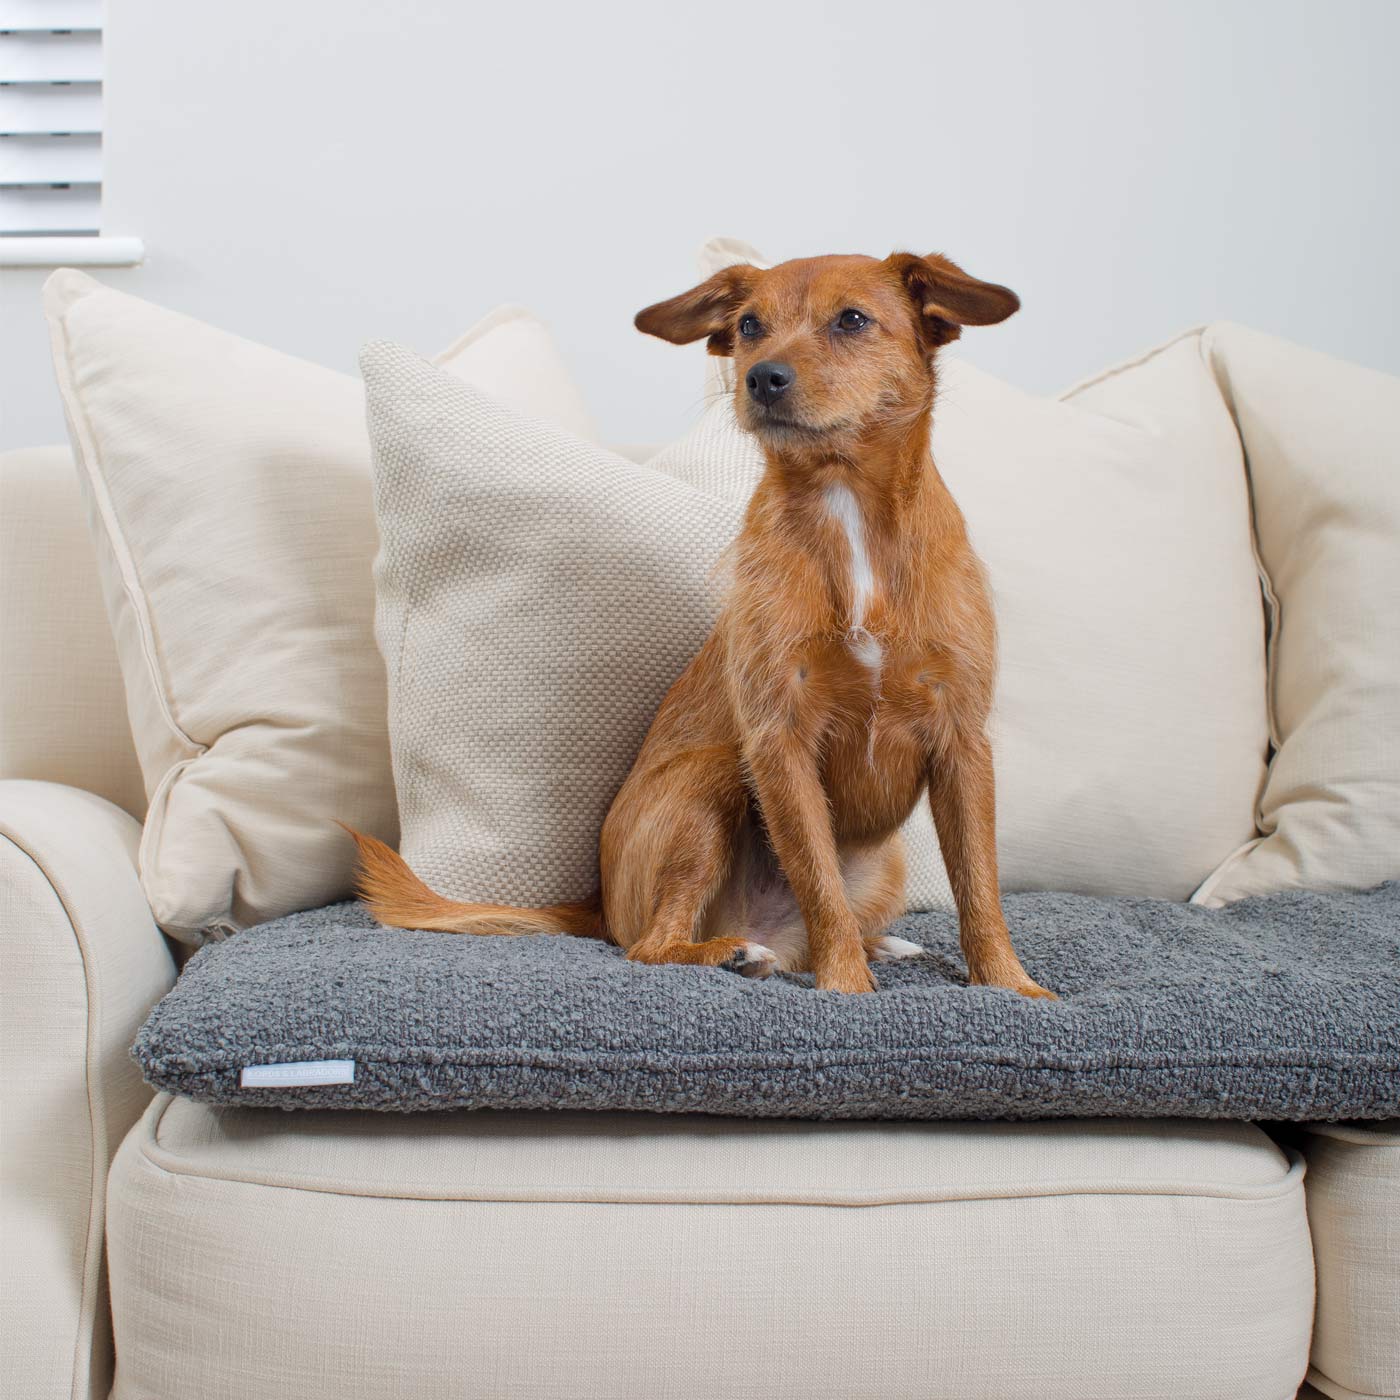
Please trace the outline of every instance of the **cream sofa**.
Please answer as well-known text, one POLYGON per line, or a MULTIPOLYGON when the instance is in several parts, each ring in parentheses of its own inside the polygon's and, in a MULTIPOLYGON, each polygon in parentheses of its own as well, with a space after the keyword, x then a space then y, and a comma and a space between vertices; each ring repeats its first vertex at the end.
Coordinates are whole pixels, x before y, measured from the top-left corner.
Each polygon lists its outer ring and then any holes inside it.
POLYGON ((1400 1395, 1400 1124, 1291 1131, 1275 1139, 1253 1125, 1195 1122, 808 1124, 626 1116, 284 1114, 214 1109, 146 1092, 127 1052, 137 1026, 176 976, 176 957, 152 921, 134 866, 145 797, 127 729, 122 687, 68 450, 55 448, 0 456, 0 935, 3 939, 4 1333, 8 1396, 231 1400, 385 1397, 915 1397, 1050 1400, 1285 1400, 1305 1379, 1332 1397, 1400 1395))

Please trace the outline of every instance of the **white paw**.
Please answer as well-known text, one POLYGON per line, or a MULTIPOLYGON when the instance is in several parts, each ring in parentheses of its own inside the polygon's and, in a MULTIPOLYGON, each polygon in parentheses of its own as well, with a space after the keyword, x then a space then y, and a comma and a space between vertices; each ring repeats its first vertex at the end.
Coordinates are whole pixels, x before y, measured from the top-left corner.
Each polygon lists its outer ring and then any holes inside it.
POLYGON ((722 965, 728 969, 748 978, 762 979, 770 975, 777 968, 778 956, 773 950, 764 945, 756 943, 745 943, 745 944, 722 965))
POLYGON ((870 955, 877 961, 886 961, 906 959, 922 955, 925 951, 923 947, 913 942, 896 937, 886 935, 880 938, 875 945, 875 951, 870 955))

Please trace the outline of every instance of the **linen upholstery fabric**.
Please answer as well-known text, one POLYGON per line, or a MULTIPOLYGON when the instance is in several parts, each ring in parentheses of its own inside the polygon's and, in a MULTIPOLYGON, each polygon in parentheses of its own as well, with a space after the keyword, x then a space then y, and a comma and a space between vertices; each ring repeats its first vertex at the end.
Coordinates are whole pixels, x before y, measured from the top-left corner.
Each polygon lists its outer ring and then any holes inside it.
POLYGON ((69 447, 55 446, 0 453, 0 703, 0 778, 25 778, 73 785, 103 797, 140 819, 147 801, 127 719, 121 674, 69 447))
POLYGON ((1069 1125, 804 1125, 608 1114, 301 1115, 292 1132, 283 1116, 159 1099, 125 1144, 111 1179, 111 1265, 119 1365, 114 1400, 198 1393, 205 1400, 366 1400, 392 1394, 418 1397, 667 1396, 677 1400, 884 1400, 893 1395, 982 1400, 1033 1393, 1041 1400, 1279 1400, 1295 1390, 1305 1366, 1313 1283, 1299 1168, 1251 1125, 1092 1122, 1069 1125), (678 1327, 635 1326, 641 1315, 686 1320, 678 1327))
POLYGON ((1269 688, 1276 751, 1259 804, 1260 838, 1247 844, 1210 879, 1202 895, 1211 904, 1287 887, 1353 889, 1400 877, 1400 379, 1361 368, 1241 327, 1222 323, 1207 329, 1204 348, 1239 428, 1249 466, 1259 555, 1273 599, 1269 688))
POLYGON ((1317 1308, 1309 1379, 1318 1389, 1337 1400, 1351 1400, 1355 1397, 1400 1397, 1400 1120, 1376 1124, 1316 1125, 1308 1129, 1302 1141, 1307 1160, 1307 1208, 1313 1235, 1317 1274, 1317 1308))
POLYGON ((5 1356, 7 1393, 38 1400, 105 1399, 111 1381, 111 1338, 103 1255, 105 1183, 111 1156, 150 1098, 128 1050, 141 1019, 174 981, 173 960, 153 923, 135 872, 139 823, 100 797, 50 783, 13 780, 0 783, 0 1077, 4 1084, 4 1129, 0 1136, 0 1240, 0 1351, 5 1356))
MULTIPOLYGON (((149 804, 140 857, 142 883, 160 926, 188 942, 346 894, 353 860, 335 817, 392 841, 398 833, 386 730, 383 668, 372 638, 373 594, 370 564, 376 546, 360 386, 351 378, 288 357, 112 290, 75 271, 59 271, 44 288, 58 378, 78 462, 149 804)), ((582 427, 577 396, 517 311, 465 336, 449 353, 454 374, 487 373, 498 392, 508 380, 491 347, 503 336, 528 409, 544 412, 558 398, 568 420, 582 427)))
POLYGON ((209 1102, 293 1108, 584 1108, 822 1118, 1039 1118, 1113 1115, 1306 1120, 1400 1116, 1400 883, 1363 896, 1291 893, 1214 910, 1177 903, 1050 894, 1008 896, 1007 915, 1028 972, 1062 998, 1051 1003, 966 985, 954 914, 938 910, 897 921, 892 931, 925 947, 925 956, 878 965, 879 993, 855 998, 813 991, 810 976, 748 981, 722 969, 638 966, 609 944, 560 936, 497 938, 380 929, 356 903, 298 914, 201 950, 140 1032, 134 1050, 152 1086, 209 1102), (355 1082, 321 1087, 242 1088, 239 1075, 247 1065, 351 1059, 355 1082))

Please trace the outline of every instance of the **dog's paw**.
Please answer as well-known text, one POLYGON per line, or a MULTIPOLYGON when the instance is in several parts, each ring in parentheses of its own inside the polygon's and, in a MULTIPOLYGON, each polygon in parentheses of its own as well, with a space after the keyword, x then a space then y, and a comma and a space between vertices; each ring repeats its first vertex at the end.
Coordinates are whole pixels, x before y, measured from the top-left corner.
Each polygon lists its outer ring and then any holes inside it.
POLYGON ((863 958, 860 962, 848 962, 836 967, 816 972, 815 983, 817 990, 839 992, 845 994, 857 994, 873 992, 878 989, 878 983, 863 958))
POLYGON ((907 959, 923 955, 925 950, 922 946, 907 940, 885 934, 867 943, 867 955, 876 961, 890 961, 907 959))
POLYGON ((756 979, 766 978, 775 970, 778 960, 777 954, 771 949, 759 943, 743 943, 720 965, 725 968, 747 978, 756 979))
POLYGON ((971 976, 970 981, 971 985, 997 987, 1034 999, 1059 1000, 1057 994, 1042 987, 1022 971, 1018 974, 971 976))

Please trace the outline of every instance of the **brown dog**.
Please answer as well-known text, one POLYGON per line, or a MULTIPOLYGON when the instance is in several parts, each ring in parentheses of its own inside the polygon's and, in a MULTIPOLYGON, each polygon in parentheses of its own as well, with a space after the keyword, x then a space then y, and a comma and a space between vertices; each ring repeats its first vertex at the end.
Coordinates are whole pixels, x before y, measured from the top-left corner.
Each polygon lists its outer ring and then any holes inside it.
POLYGON ((882 932, 902 910, 905 870, 899 827, 927 791, 960 919, 961 941, 973 982, 1048 997, 1024 970, 1011 944, 998 893, 992 760, 984 728, 993 694, 996 635, 982 574, 959 511, 930 459, 936 351, 968 325, 1000 323, 1020 306, 1014 292, 972 278, 945 257, 896 254, 883 260, 844 255, 789 262, 767 271, 739 265, 637 315, 638 329, 677 344, 707 338, 711 353, 735 356, 738 421, 762 444, 767 464, 736 545, 732 589, 712 634, 665 699, 601 830, 599 897, 586 903, 538 910, 450 902, 430 891, 384 844, 359 835, 362 897, 381 922, 400 927, 498 934, 558 932, 609 938, 637 962, 720 965, 751 976, 810 969, 819 988, 856 994, 875 988, 867 960, 911 955, 919 948, 882 932))

